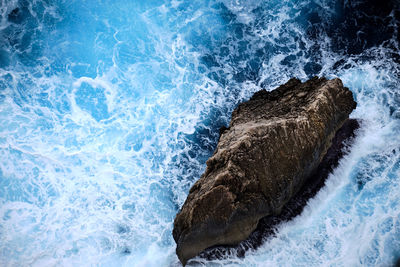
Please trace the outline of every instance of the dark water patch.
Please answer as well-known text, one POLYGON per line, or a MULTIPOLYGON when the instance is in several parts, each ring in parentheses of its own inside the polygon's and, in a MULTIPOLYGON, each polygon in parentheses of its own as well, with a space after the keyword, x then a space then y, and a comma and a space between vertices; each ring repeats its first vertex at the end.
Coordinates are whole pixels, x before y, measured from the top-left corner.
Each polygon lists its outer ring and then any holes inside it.
POLYGON ((126 234, 130 232, 130 230, 129 226, 125 225, 120 225, 122 224, 118 225, 117 224, 117 228, 116 230, 118 234, 126 234))
POLYGON ((9 53, 6 51, 2 49, 0 49, 0 68, 4 68, 8 66, 10 62, 9 53))
POLYGON ((25 1, 21 1, 19 5, 19 7, 14 8, 8 15, 8 21, 15 24, 21 24, 27 21, 31 14, 29 10, 29 4, 25 1))
MULTIPOLYGON (((271 82, 262 80, 263 63, 269 64, 273 57, 279 54, 286 56, 277 63, 282 66, 282 74, 293 70, 292 65, 304 71, 308 78, 319 75, 326 63, 322 61, 327 50, 338 55, 334 69, 341 69, 345 63, 340 61, 343 56, 360 55, 370 48, 382 46, 386 48, 395 62, 400 62, 400 57, 398 45, 399 38, 400 5, 398 1, 393 0, 381 2, 376 0, 356 1, 348 1, 343 0, 331 2, 324 1, 319 5, 312 1, 305 4, 297 3, 286 12, 291 19, 271 27, 282 14, 275 11, 279 8, 271 3, 265 3, 247 11, 254 19, 247 23, 242 22, 229 8, 223 4, 216 5, 213 12, 217 12, 222 19, 224 31, 219 32, 219 38, 215 39, 212 31, 188 40, 201 55, 200 62, 208 77, 222 86, 230 86, 233 95, 242 83, 250 81, 263 87, 271 82), (296 27, 302 30, 296 32, 296 27), (265 31, 272 31, 268 35, 265 31), (303 29, 305 34, 300 33, 303 29)), ((376 54, 365 54, 356 60, 363 60, 374 58, 376 54)), ((281 2, 278 6, 283 10, 288 6, 281 2)))
POLYGON ((123 255, 127 255, 131 254, 131 252, 130 248, 126 247, 122 249, 121 254, 123 255))
POLYGON ((332 50, 338 54, 349 55, 361 54, 367 49, 374 47, 385 46, 389 48, 394 41, 399 40, 399 35, 398 31, 400 18, 399 14, 400 8, 399 2, 395 0, 383 1, 374 0, 352 1, 347 1, 343 0, 338 2, 332 16, 326 16, 326 14, 317 10, 313 11, 309 16, 310 26, 307 31, 309 37, 315 40, 317 40, 326 35, 330 38, 332 50))
POLYGON ((28 66, 36 66, 42 55, 41 51, 43 46, 43 31, 46 31, 48 26, 54 22, 50 20, 47 24, 43 19, 44 8, 41 2, 32 2, 21 0, 16 3, 15 7, 11 9, 11 5, 9 12, 6 16, 6 20, 8 21, 8 25, 0 30, 0 67, 4 68, 10 65, 21 64, 28 66))

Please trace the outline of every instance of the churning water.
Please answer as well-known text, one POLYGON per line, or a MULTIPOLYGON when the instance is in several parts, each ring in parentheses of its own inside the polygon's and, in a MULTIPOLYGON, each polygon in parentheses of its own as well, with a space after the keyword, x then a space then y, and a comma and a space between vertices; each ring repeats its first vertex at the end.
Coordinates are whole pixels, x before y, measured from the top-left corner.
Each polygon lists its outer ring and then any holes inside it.
POLYGON ((232 256, 212 261, 196 258, 191 264, 214 266, 391 266, 400 256, 400 72, 397 3, 314 0, 205 0, 199 1, 119 0, 0 0, 0 266, 179 266, 171 231, 174 217, 185 199, 190 187, 204 170, 206 161, 216 146, 219 127, 226 125, 235 106, 261 88, 272 89, 294 76, 304 80, 313 76, 340 77, 356 98, 358 105, 351 117, 362 119, 362 126, 351 150, 329 178, 325 187, 308 204, 303 213, 292 221, 279 226, 278 233, 257 250, 248 252, 244 258, 232 256))

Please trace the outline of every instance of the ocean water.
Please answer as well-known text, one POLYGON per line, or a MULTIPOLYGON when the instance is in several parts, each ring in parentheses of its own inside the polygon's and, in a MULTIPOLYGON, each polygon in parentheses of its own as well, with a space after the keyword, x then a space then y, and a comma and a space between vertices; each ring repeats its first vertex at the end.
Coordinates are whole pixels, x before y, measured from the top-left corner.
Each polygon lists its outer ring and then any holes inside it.
POLYGON ((304 80, 314 76, 339 77, 353 93, 358 105, 350 117, 362 120, 362 126, 352 147, 328 179, 326 185, 295 219, 278 227, 276 236, 268 238, 261 247, 238 259, 233 252, 222 259, 210 261, 198 258, 191 261, 190 266, 392 266, 400 256, 400 97, 399 4, 395 1, 372 1, 285 0, 281 1, 235 0, 170 1, 154 0, 0 0, 0 266, 179 266, 172 235, 173 219, 186 198, 189 188, 205 169, 205 162, 215 149, 220 127, 228 124, 232 109, 261 88, 271 90, 294 76, 304 80))

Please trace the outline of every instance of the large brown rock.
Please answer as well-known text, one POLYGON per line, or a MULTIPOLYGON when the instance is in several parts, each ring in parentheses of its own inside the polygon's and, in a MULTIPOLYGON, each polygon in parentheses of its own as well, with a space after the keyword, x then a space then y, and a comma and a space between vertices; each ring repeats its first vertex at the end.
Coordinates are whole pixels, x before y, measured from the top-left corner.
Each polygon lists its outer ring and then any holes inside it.
POLYGON ((351 92, 344 87, 340 79, 327 80, 323 78, 314 78, 304 83, 296 79, 292 79, 272 92, 263 91, 256 92, 250 100, 241 104, 233 111, 230 126, 222 132, 215 153, 207 162, 206 171, 190 190, 189 194, 181 210, 175 217, 173 235, 177 245, 176 252, 182 263, 186 264, 187 260, 197 255, 206 248, 217 245, 234 245, 245 239, 255 230, 260 219, 265 216, 279 214, 284 206, 297 192, 318 166, 329 148, 337 130, 347 121, 350 113, 356 106, 351 92))

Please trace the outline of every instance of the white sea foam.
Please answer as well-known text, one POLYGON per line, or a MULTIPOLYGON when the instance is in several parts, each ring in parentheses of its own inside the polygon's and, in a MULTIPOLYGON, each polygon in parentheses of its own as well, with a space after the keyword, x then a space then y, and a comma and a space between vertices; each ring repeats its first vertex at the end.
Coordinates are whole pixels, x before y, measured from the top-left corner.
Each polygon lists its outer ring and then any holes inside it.
MULTIPOLYGON (((266 266, 319 265, 388 265, 400 253, 398 243, 399 213, 396 189, 399 175, 398 121, 389 111, 394 108, 400 109, 395 90, 399 83, 391 58, 362 62, 357 57, 343 58, 348 66, 334 70, 334 64, 343 57, 329 51, 330 38, 324 38, 318 50, 309 54, 316 42, 306 37, 299 11, 310 2, 294 4, 284 1, 266 7, 258 1, 224 1, 226 10, 220 7, 217 2, 204 3, 180 2, 165 3, 151 2, 130 3, 122 1, 96 3, 76 1, 62 1, 50 4, 42 1, 27 2, 28 11, 21 24, 9 23, 7 15, 24 1, 1 2, 1 35, 6 36, 5 28, 10 30, 16 43, 27 42, 25 51, 7 40, 1 48, 9 54, 9 64, 0 70, 0 116, 0 266, 179 266, 171 233, 174 216, 184 201, 189 188, 205 168, 204 163, 215 146, 218 128, 227 123, 235 105, 263 87, 270 90, 293 76, 306 79, 308 74, 306 66, 317 56, 321 65, 320 76, 340 77, 356 96, 359 105, 351 117, 363 118, 363 126, 350 154, 343 159, 322 190, 308 205, 302 215, 279 227, 279 233, 262 247, 243 258, 232 256, 222 260, 210 261, 195 259, 198 264, 210 266, 231 265, 266 266), (36 33, 30 38, 21 38, 30 31, 36 33), (263 13, 263 21, 254 12, 263 13), (259 49, 263 50, 262 56, 255 53, 259 49)), ((384 48, 374 48, 365 53, 385 54, 384 48)))

